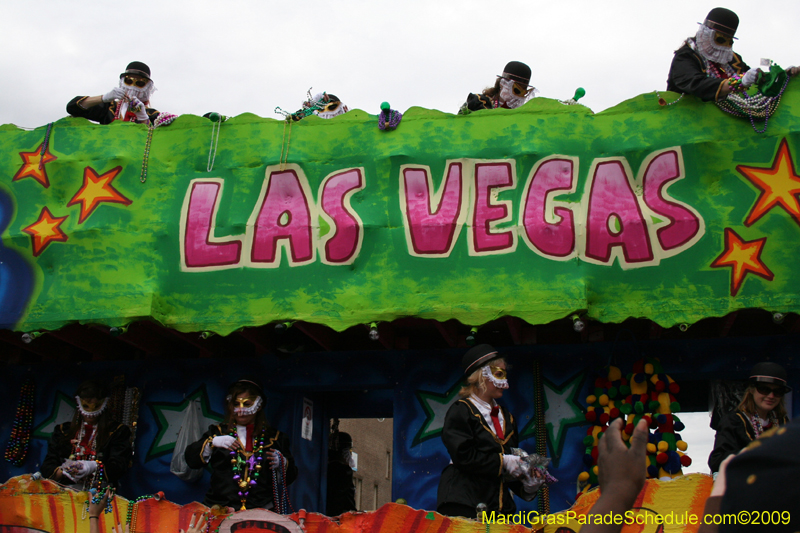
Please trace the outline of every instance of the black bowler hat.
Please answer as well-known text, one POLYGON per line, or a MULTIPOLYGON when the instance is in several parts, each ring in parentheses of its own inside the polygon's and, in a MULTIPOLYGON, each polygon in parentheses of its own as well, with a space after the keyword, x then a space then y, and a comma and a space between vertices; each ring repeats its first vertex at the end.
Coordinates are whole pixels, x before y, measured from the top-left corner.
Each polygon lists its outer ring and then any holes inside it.
POLYGON ((487 344, 481 344, 472 348, 466 352, 462 359, 462 366, 465 376, 469 376, 473 372, 492 360, 502 357, 495 348, 487 344))
POLYGON ((787 392, 791 392, 792 389, 787 385, 787 372, 781 365, 770 362, 762 362, 755 365, 750 372, 750 382, 755 383, 757 382, 775 384, 784 386, 787 390, 787 392))
POLYGON ((509 79, 529 87, 531 75, 531 70, 529 66, 524 63, 516 61, 511 61, 505 66, 503 74, 498 77, 509 79))
POLYGON ((739 21, 738 17, 733 11, 723 8, 713 8, 708 14, 704 22, 704 25, 714 30, 716 30, 733 37, 738 27, 739 21))
POLYGON ((150 69, 144 62, 134 61, 129 63, 124 72, 120 74, 120 78, 121 78, 127 75, 133 75, 145 78, 150 81, 150 69))
POLYGON ((337 432, 331 435, 331 448, 337 451, 348 450, 353 448, 353 442, 352 438, 349 433, 343 432, 337 432))

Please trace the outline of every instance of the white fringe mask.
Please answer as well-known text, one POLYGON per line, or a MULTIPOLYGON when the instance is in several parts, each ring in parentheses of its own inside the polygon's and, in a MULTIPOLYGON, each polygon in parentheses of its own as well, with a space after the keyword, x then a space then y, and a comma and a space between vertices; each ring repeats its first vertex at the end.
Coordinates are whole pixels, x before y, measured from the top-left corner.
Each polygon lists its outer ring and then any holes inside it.
POLYGON ((700 25, 695 37, 697 50, 700 54, 708 60, 718 63, 726 64, 731 62, 733 58, 733 52, 732 48, 720 45, 714 42, 715 30, 711 29, 704 25, 700 25))

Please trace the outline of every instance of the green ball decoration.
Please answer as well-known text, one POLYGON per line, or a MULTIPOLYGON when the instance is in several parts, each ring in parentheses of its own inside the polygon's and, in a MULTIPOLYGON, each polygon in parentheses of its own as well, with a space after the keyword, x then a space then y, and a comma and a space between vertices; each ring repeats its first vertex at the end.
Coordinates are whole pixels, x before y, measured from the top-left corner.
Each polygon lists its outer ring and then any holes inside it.
POLYGON ((584 88, 580 87, 578 87, 575 92, 573 98, 576 102, 586 94, 586 92, 584 88))
POLYGON ((382 111, 385 111, 390 109, 390 105, 389 103, 384 101, 384 102, 381 103, 380 107, 382 111))
POLYGON ((220 114, 215 112, 211 112, 209 115, 209 119, 213 122, 220 122, 221 118, 221 116, 220 114))

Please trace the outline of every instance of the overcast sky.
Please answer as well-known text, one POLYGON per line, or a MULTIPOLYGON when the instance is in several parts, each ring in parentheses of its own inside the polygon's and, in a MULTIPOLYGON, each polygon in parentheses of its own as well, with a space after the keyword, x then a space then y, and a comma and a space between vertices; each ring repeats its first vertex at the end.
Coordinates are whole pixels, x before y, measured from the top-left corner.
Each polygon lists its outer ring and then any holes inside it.
MULTIPOLYGON (((4 80, 0 94, 0 124, 13 123, 23 127, 36 127, 65 116, 65 104, 75 95, 99 95, 111 90, 128 61, 139 60, 149 64, 158 90, 151 99, 154 108, 179 114, 217 111, 231 117, 246 112, 275 119, 274 107, 297 111, 309 88, 338 95, 349 107, 377 113, 382 100, 403 111, 415 105, 454 113, 469 94, 492 84, 508 60, 524 61, 533 68, 532 82, 545 98, 568 99, 580 85, 587 90, 582 102, 597 112, 642 93, 664 89, 673 52, 718 2, 679 0, 662 2, 640 0, 504 1, 407 0, 395 2, 344 0, 329 2, 250 0, 206 1, 141 0, 134 2, 0 0, 0 71, 4 80)), ((735 48, 752 67, 766 56, 784 67, 800 63, 800 50, 792 41, 796 33, 800 3, 795 0, 731 0, 723 4, 741 17, 735 48)))

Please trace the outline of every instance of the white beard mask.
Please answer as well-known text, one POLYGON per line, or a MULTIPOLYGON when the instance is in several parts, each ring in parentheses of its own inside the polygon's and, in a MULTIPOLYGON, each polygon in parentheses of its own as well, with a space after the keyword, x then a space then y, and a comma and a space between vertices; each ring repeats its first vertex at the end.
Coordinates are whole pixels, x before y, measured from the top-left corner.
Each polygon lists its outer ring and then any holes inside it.
POLYGON ((352 469, 354 469, 356 465, 355 461, 353 457, 352 452, 348 451, 347 453, 346 451, 346 464, 352 469))
POLYGON ((705 59, 718 63, 725 64, 732 62, 733 54, 732 48, 716 44, 714 41, 715 30, 711 29, 704 25, 700 25, 695 37, 697 50, 705 59))
POLYGON ((124 78, 120 78, 119 83, 119 87, 123 89, 128 97, 136 97, 144 103, 149 102, 151 95, 156 89, 151 79, 145 87, 139 88, 134 85, 130 86, 124 84, 124 78))
POLYGON ((513 93, 513 89, 514 81, 504 78, 500 78, 500 91, 499 96, 501 103, 505 103, 508 108, 515 109, 521 106, 527 101, 527 97, 519 97, 513 93))
POLYGON ((250 407, 237 407, 234 409, 234 413, 239 416, 248 416, 256 414, 260 408, 263 402, 262 397, 258 396, 250 407))
POLYGON ((90 418, 95 418, 102 414, 106 408, 108 404, 109 398, 105 398, 101 406, 97 410, 93 411, 88 411, 82 406, 81 400, 79 396, 74 396, 77 404, 77 408, 80 412, 83 417, 90 418))
POLYGON ((488 379, 491 382, 499 389, 508 389, 509 387, 507 379, 498 379, 492 374, 490 366, 486 365, 487 366, 482 367, 481 372, 484 378, 488 379))

